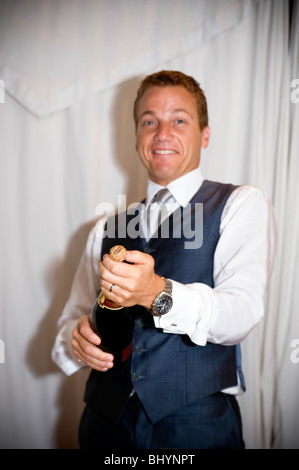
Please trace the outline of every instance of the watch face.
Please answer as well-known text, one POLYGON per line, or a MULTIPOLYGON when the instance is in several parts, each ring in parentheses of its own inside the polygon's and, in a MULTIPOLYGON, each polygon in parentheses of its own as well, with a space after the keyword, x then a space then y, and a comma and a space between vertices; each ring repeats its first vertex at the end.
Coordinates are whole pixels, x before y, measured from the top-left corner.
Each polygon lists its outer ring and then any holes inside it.
POLYGON ((163 296, 157 300, 155 308, 159 315, 161 315, 165 314, 169 312, 173 304, 173 301, 171 297, 167 295, 163 296))

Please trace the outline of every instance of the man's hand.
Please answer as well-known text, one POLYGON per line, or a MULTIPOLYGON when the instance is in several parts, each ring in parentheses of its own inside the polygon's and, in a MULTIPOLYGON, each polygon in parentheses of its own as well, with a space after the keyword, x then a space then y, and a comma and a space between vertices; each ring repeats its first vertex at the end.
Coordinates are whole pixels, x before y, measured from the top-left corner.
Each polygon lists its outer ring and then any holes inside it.
POLYGON ((74 355, 88 366, 98 371, 106 371, 112 367, 113 367, 113 355, 102 351, 99 347, 101 340, 93 331, 90 324, 89 316, 83 316, 78 322, 76 327, 73 332, 73 337, 71 342, 74 355))
POLYGON ((165 281, 154 272, 154 261, 153 257, 149 255, 136 250, 127 251, 126 261, 129 263, 121 263, 112 260, 108 255, 104 255, 103 260, 99 265, 101 277, 101 289, 105 296, 114 302, 120 305, 129 307, 135 305, 139 305, 150 308, 157 295, 164 289, 165 281), (113 284, 113 290, 109 290, 113 284))

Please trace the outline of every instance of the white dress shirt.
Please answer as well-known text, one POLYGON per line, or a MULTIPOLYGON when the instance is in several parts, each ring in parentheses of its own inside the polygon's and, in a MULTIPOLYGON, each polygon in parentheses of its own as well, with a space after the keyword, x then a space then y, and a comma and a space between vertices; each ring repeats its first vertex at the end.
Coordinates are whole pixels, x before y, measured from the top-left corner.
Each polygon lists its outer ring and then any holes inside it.
MULTIPOLYGON (((194 343, 203 346, 208 342, 226 345, 233 345, 241 342, 263 317, 265 295, 274 265, 277 240, 276 222, 272 206, 266 194, 260 189, 250 186, 241 186, 233 191, 227 201, 222 214, 220 226, 220 236, 214 256, 214 289, 202 283, 182 284, 173 280, 173 306, 169 313, 161 317, 154 317, 155 326, 167 333, 180 334, 187 334, 194 343)), ((70 343, 72 332, 81 316, 88 315, 99 292, 99 274, 98 265, 101 253, 103 229, 106 219, 99 220, 89 236, 79 267, 75 276, 69 298, 58 324, 58 334, 52 352, 52 358, 66 374, 70 375, 82 367, 73 354, 70 343)), ((178 205, 185 207, 201 186, 203 178, 199 168, 171 182, 168 186, 178 205)), ((145 208, 154 195, 161 187, 149 180, 145 208)), ((176 205, 171 204, 171 211, 175 210, 176 205)))

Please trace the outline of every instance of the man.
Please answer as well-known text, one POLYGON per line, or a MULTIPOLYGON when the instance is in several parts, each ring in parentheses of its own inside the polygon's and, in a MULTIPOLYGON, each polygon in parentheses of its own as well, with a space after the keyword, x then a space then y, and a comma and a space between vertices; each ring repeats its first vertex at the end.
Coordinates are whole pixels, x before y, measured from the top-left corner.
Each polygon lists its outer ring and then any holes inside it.
MULTIPOLYGON (((146 201, 140 219, 141 230, 138 237, 118 238, 119 226, 111 237, 101 220, 90 235, 69 299, 59 323, 59 333, 53 351, 53 358, 68 375, 85 365, 92 368, 85 395, 86 407, 80 424, 80 443, 82 448, 243 448, 240 413, 235 395, 245 390, 240 361, 240 343, 261 319, 264 311, 264 298, 274 262, 276 232, 272 207, 262 190, 248 186, 241 187, 204 180, 199 169, 201 150, 208 146, 210 133, 206 100, 202 90, 194 79, 180 72, 162 71, 145 77, 138 91, 134 109, 136 132, 136 149, 148 173, 149 180, 146 201), (113 356, 99 348, 100 340, 90 327, 89 312, 100 291, 112 301, 133 310, 135 319, 132 355, 118 368, 113 368, 113 356), (158 232, 147 232, 146 215, 155 194, 167 186, 171 203, 165 219, 158 232), (182 229, 177 237, 177 224, 184 222, 184 208, 190 208, 189 214, 194 231, 194 240, 202 231, 202 244, 192 243, 182 229), (113 261, 107 254, 109 246, 123 244, 127 248, 126 264, 113 261), (195 216, 197 207, 203 208, 202 219, 195 216), (167 223, 169 236, 164 237, 161 228, 167 223)), ((133 218, 127 215, 126 224, 133 218)))

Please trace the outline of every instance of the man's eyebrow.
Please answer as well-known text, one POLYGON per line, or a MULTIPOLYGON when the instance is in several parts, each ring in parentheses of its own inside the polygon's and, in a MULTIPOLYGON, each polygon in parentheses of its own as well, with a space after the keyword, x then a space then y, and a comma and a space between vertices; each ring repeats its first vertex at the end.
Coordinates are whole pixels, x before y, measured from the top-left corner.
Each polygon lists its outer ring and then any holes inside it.
MULTIPOLYGON (((192 116, 189 111, 183 108, 177 108, 173 110, 172 109, 171 114, 174 114, 182 112, 189 115, 191 118, 192 116)), ((150 110, 147 110, 143 112, 140 117, 141 119, 144 115, 148 115, 155 116, 156 114, 155 112, 150 110)))
POLYGON ((178 109, 174 109, 172 112, 172 114, 177 113, 178 113, 182 112, 189 115, 190 116, 191 116, 190 112, 187 110, 183 108, 176 108, 178 109))
POLYGON ((145 115, 149 115, 153 116, 156 114, 152 111, 149 110, 145 111, 140 115, 140 119, 141 118, 145 115))

